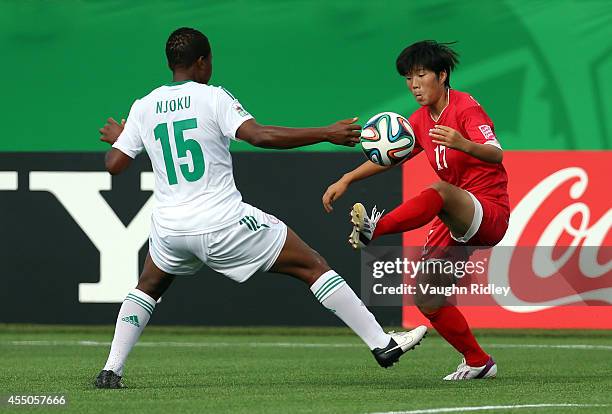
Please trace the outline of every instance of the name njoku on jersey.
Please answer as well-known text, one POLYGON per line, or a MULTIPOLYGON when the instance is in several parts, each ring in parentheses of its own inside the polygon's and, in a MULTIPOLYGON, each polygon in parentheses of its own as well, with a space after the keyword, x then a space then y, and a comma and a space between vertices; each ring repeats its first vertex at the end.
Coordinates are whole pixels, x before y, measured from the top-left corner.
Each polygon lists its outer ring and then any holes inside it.
POLYGON ((179 110, 186 109, 190 107, 191 100, 191 96, 185 96, 169 100, 161 101, 156 101, 156 114, 178 111, 179 110))

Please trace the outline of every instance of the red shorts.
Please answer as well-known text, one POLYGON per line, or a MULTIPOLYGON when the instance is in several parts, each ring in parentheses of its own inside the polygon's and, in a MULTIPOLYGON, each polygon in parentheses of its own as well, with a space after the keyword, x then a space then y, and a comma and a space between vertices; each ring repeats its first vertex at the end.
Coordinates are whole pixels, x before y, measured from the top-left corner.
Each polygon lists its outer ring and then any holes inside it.
POLYGON ((449 229, 438 217, 435 218, 429 231, 423 250, 423 257, 428 258, 449 258, 449 257, 466 260, 474 250, 485 247, 490 247, 494 246, 502 240, 508 227, 509 213, 508 208, 505 207, 481 197, 475 197, 482 207, 482 219, 474 234, 466 241, 458 241, 457 238, 453 238, 449 229))

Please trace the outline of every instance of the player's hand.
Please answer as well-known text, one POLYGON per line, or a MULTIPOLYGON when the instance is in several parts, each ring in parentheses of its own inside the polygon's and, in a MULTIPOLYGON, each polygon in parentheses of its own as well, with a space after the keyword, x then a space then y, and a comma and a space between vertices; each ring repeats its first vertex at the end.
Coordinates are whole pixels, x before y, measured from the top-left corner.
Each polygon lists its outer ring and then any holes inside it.
POLYGON ((429 135, 432 139, 433 143, 445 146, 451 148, 466 152, 468 151, 471 141, 465 138, 456 130, 452 128, 446 126, 440 125, 435 125, 435 127, 429 130, 429 135))
POLYGON ((333 211, 332 203, 341 197, 346 191, 348 189, 349 183, 341 179, 328 187, 323 196, 322 199, 323 206, 327 213, 333 211))
POLYGON ((125 123, 125 119, 121 119, 121 124, 117 123, 117 121, 111 117, 107 119, 106 123, 103 128, 99 129, 100 135, 101 133, 100 140, 108 143, 111 145, 113 145, 123 130, 125 123))
POLYGON ((360 142, 361 130, 361 126, 354 123, 358 120, 357 116, 353 118, 339 121, 327 127, 326 140, 334 144, 354 147, 358 143, 360 142))

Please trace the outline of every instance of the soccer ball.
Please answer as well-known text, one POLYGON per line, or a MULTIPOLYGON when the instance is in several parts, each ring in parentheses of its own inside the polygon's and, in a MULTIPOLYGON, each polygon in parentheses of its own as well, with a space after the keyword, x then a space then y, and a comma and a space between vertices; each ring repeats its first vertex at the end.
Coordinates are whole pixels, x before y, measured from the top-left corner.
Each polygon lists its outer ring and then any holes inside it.
POLYGON ((369 160, 382 166, 388 166, 396 164, 404 160, 410 154, 414 147, 415 139, 413 130, 407 119, 396 113, 390 112, 383 112, 371 117, 363 127, 360 140, 362 149, 369 160))

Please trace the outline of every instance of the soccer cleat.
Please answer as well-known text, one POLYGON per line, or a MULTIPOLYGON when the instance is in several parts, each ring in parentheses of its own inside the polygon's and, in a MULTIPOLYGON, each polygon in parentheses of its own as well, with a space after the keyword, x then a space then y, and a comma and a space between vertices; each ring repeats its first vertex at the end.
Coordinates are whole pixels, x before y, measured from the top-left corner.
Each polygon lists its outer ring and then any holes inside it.
POLYGON ((102 370, 97 377, 95 381, 95 387, 103 389, 116 389, 125 388, 125 386, 121 380, 123 378, 110 370, 102 370))
POLYGON ((368 218, 365 207, 360 203, 355 203, 350 213, 351 221, 353 228, 349 238, 349 244, 355 249, 361 249, 367 246, 371 240, 377 223, 384 212, 377 212, 376 205, 372 210, 371 216, 368 218))
POLYGON ((472 367, 467 364, 464 358, 457 368, 457 370, 443 378, 444 380, 451 381, 459 380, 478 379, 495 378, 497 373, 497 366, 495 362, 491 356, 486 364, 480 367, 472 367))
POLYGON ((391 339, 388 345, 384 348, 377 348, 371 351, 379 365, 384 368, 388 368, 398 361, 399 359, 404 353, 413 349, 420 344, 423 338, 427 333, 427 328, 422 325, 410 331, 406 332, 390 332, 391 339))

